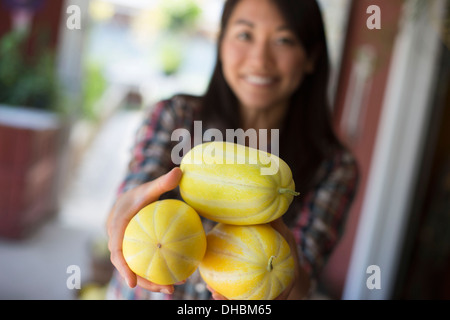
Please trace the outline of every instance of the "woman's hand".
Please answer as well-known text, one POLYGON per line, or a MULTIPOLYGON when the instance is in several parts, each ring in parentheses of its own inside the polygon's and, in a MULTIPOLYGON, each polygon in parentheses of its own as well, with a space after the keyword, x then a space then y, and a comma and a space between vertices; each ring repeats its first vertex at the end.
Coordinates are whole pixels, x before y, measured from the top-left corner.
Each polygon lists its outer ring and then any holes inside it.
POLYGON ((129 286, 133 288, 137 285, 145 289, 155 292, 160 292, 168 294, 172 294, 174 290, 173 285, 157 285, 135 274, 128 266, 124 258, 122 250, 122 244, 125 230, 130 220, 144 207, 153 202, 157 201, 162 194, 175 188, 179 183, 181 179, 182 173, 179 168, 174 168, 172 171, 150 182, 141 185, 126 192, 119 197, 109 214, 107 221, 107 230, 109 238, 108 247, 111 253, 111 261, 121 275, 126 281, 129 286))
POLYGON ((207 284, 207 288, 211 293, 212 295, 212 299, 217 300, 229 300, 226 297, 217 292, 208 285, 207 284))
POLYGON ((280 218, 270 223, 272 227, 280 233, 285 239, 288 243, 290 247, 292 256, 294 259, 295 272, 294 273, 294 278, 290 285, 275 299, 277 300, 297 300, 304 299, 309 291, 310 285, 310 281, 309 277, 304 269, 300 265, 299 261, 297 245, 293 234, 283 221, 282 218, 280 218))

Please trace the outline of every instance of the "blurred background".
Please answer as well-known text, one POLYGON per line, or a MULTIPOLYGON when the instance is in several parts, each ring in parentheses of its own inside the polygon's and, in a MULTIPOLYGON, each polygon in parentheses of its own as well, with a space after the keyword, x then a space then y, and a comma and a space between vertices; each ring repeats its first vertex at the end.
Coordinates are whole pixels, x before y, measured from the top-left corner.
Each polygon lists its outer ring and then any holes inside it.
MULTIPOLYGON (((106 245, 105 220, 125 172, 134 135, 142 119, 143 112, 157 101, 177 93, 202 94, 207 86, 215 61, 215 46, 223 0, 0 0, 0 299, 102 299, 112 270, 106 245)), ((336 130, 357 157, 361 172, 359 191, 348 217, 344 236, 326 266, 319 285, 321 299, 450 299, 450 174, 450 24, 448 0, 319 0, 326 24, 332 68, 330 92, 336 130), (372 264, 380 267, 381 289, 368 289, 367 282, 372 264)))

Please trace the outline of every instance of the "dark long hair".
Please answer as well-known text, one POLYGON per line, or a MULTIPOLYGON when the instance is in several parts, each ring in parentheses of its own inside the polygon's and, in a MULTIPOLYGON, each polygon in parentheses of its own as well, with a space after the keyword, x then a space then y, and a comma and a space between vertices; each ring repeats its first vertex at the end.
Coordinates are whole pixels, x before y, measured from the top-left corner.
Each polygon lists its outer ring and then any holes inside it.
MULTIPOLYGON (((321 13, 316 0, 272 0, 278 7, 288 25, 299 39, 309 57, 313 57, 315 64, 314 72, 305 76, 300 86, 292 96, 290 105, 280 131, 280 157, 287 162, 292 170, 297 191, 305 194, 312 186, 314 176, 320 164, 334 149, 342 147, 333 130, 329 105, 327 99, 329 71, 329 61, 324 26, 321 13)), ((241 0, 227 0, 224 7, 221 23, 221 29, 218 40, 217 61, 212 78, 203 99, 202 118, 210 122, 215 123, 217 127, 235 129, 239 128, 239 105, 236 97, 225 80, 220 59, 220 48, 228 21, 236 5, 241 0)))

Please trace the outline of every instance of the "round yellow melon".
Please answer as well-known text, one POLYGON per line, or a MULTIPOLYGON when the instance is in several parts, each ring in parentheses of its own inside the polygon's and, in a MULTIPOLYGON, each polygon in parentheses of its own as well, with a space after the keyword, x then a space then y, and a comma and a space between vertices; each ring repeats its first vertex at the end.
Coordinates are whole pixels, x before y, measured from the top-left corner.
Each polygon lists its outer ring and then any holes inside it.
POLYGON ((238 226, 234 225, 219 224, 207 234, 207 251, 199 267, 200 274, 206 283, 217 292, 229 299, 242 300, 272 300, 279 296, 293 280, 294 274, 294 261, 288 243, 278 232, 269 225, 238 226))
POLYGON ((283 160, 276 156, 259 150, 236 144, 225 142, 212 142, 199 145, 190 150, 183 158, 180 165, 183 175, 179 185, 181 197, 201 215, 211 220, 222 223, 237 225, 248 225, 268 223, 282 216, 287 210, 296 195, 295 186, 290 168, 283 160))
POLYGON ((206 236, 200 218, 194 209, 182 201, 169 199, 154 202, 140 210, 129 223, 126 229, 123 242, 123 255, 131 270, 140 276, 160 285, 170 285, 185 280, 196 270, 206 251, 206 236))

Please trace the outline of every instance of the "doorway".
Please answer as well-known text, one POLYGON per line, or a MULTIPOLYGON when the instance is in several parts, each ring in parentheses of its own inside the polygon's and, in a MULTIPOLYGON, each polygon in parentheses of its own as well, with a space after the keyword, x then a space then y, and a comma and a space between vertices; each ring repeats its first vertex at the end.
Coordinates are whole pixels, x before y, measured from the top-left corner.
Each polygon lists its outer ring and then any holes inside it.
POLYGON ((442 44, 442 53, 439 73, 435 95, 432 114, 427 133, 427 141, 414 194, 414 201, 407 231, 405 246, 403 251, 399 268, 394 298, 399 299, 412 299, 445 300, 450 299, 450 233, 448 229, 450 225, 450 52, 449 47, 442 44))

